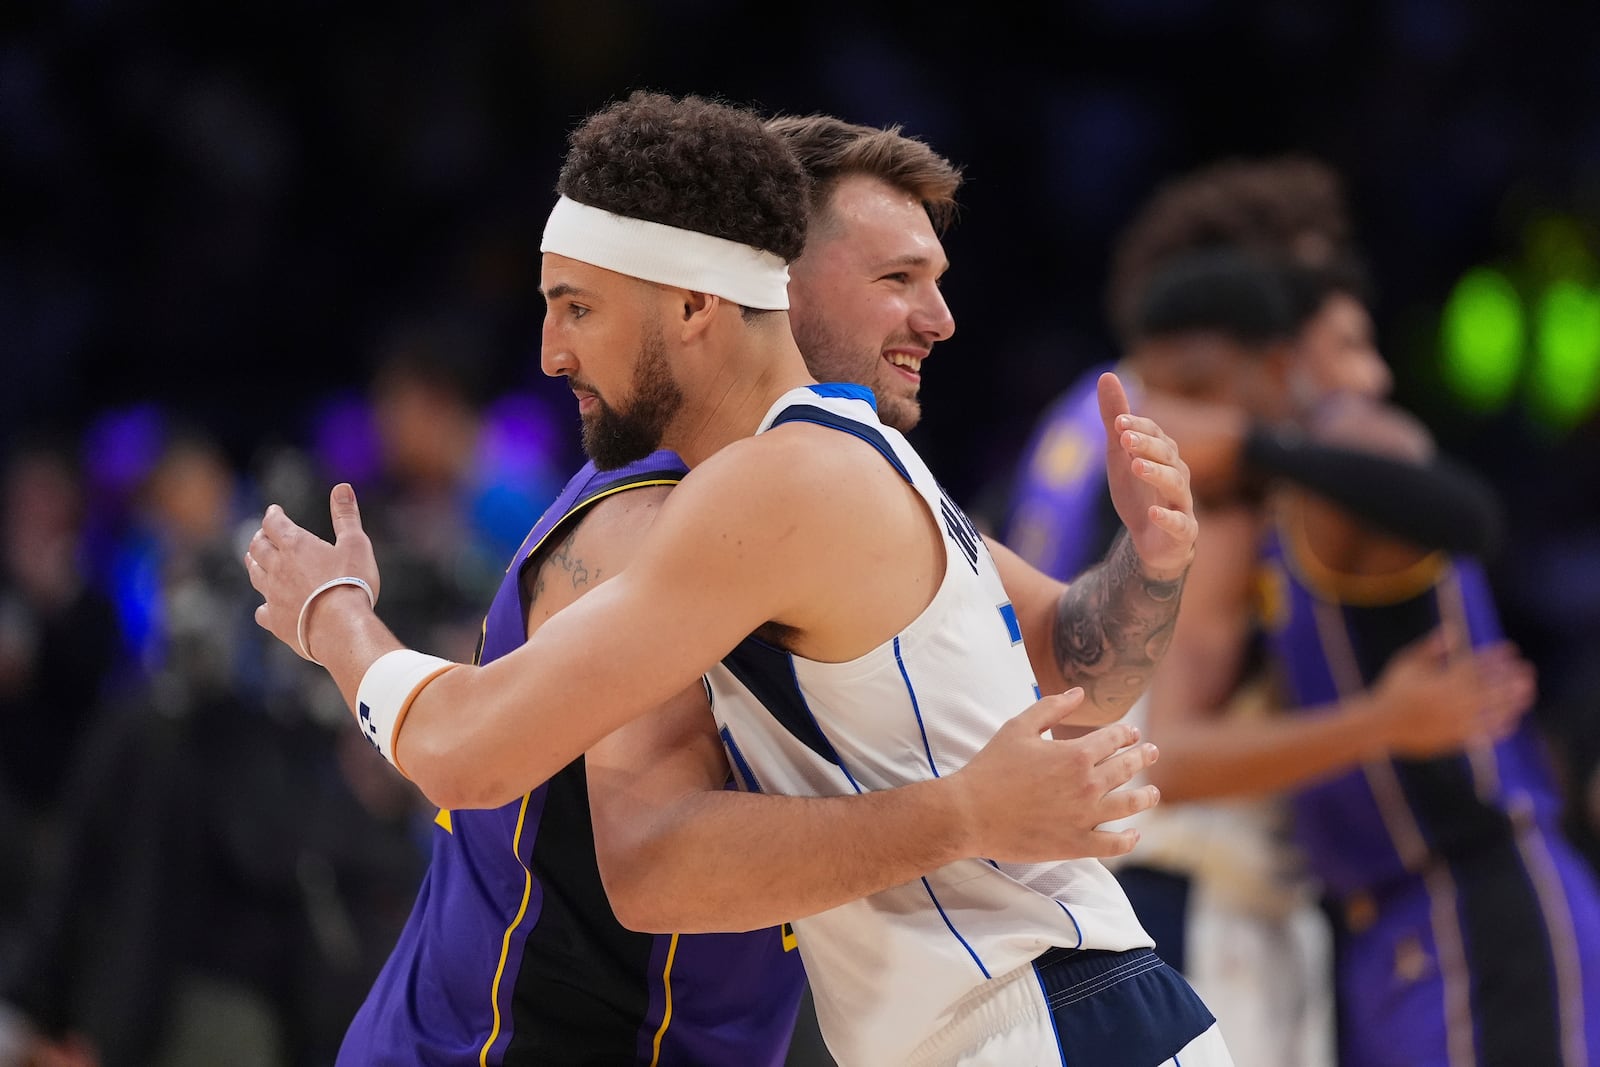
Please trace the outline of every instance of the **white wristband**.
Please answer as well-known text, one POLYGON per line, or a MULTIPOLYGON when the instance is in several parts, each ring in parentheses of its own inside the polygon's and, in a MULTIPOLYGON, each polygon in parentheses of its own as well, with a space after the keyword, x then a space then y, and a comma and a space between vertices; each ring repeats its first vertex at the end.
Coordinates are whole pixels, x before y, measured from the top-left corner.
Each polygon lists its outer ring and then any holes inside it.
POLYGON ((320 595, 336 587, 347 585, 357 586, 365 592, 369 600, 369 606, 375 609, 375 595, 370 585, 359 576, 340 576, 323 583, 311 591, 302 605, 297 621, 297 638, 300 653, 304 658, 321 667, 322 663, 310 654, 306 630, 311 606, 320 595))
POLYGON ((358 721, 364 735, 386 760, 404 773, 395 758, 395 744, 404 719, 416 697, 428 683, 459 664, 408 649, 398 649, 382 656, 370 665, 358 686, 357 701, 358 721))

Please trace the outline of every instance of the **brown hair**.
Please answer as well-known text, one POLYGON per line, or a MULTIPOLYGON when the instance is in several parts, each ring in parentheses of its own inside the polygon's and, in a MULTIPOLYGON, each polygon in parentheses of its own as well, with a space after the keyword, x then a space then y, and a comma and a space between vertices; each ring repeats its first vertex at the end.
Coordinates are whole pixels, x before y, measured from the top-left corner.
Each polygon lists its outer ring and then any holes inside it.
POLYGON ((759 116, 749 110, 695 96, 675 98, 663 94, 639 91, 589 116, 570 135, 569 148, 557 182, 557 192, 573 200, 623 216, 688 229, 759 248, 792 263, 804 249, 810 180, 785 142, 764 127, 759 116))
POLYGON ((854 124, 826 115, 775 117, 766 126, 787 142, 812 180, 811 211, 819 219, 840 179, 858 174, 876 178, 920 200, 937 231, 943 232, 954 218, 956 207, 955 194, 962 181, 961 170, 920 139, 903 134, 899 125, 882 128, 854 124))
POLYGON ((1162 184, 1122 234, 1114 248, 1108 290, 1108 310, 1113 326, 1124 339, 1130 336, 1139 303, 1150 278, 1177 255, 1226 245, 1283 262, 1313 268, 1354 258, 1342 182, 1327 165, 1300 155, 1267 159, 1224 161, 1162 184))

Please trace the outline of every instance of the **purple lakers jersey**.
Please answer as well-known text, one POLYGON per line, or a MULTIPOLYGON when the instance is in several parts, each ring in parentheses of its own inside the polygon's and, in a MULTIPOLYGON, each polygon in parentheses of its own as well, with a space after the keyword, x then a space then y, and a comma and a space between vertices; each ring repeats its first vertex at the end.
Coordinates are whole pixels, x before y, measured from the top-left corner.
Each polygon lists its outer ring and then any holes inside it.
MULTIPOLYGON (((744 934, 652 935, 627 931, 616 920, 601 886, 582 758, 519 800, 496 810, 439 812, 429 870, 401 938, 346 1036, 338 1062, 345 1067, 388 1065, 706 1065, 710 1067, 777 1067, 785 1058, 805 980, 791 936, 776 928, 744 934)), ((521 579, 544 545, 569 531, 591 504, 613 494, 642 486, 677 483, 685 469, 671 453, 662 452, 607 473, 586 464, 539 520, 514 558, 486 618, 478 661, 489 662, 521 646, 527 633, 521 579)))
POLYGON ((1067 581, 1100 560, 1121 524, 1111 506, 1105 475, 1105 433, 1098 406, 1097 381, 1107 367, 1097 367, 1085 374, 1044 413, 1039 422, 1018 474, 1004 543, 1024 559, 1051 576, 1067 581))
MULTIPOLYGON (((1600 1061, 1600 888, 1584 862, 1559 831, 1558 791, 1529 720, 1509 738, 1433 759, 1378 759, 1299 791, 1293 799, 1297 832, 1310 866, 1323 880, 1337 905, 1341 1063, 1354 1067, 1454 1067, 1459 1064, 1540 1064, 1579 1067, 1600 1061)), ((1468 636, 1475 647, 1500 639, 1500 627, 1485 574, 1475 561, 1435 554, 1404 573, 1379 580, 1333 575, 1323 569, 1282 521, 1265 544, 1260 599, 1269 649, 1293 708, 1324 706, 1370 686, 1394 652, 1445 622, 1468 636)))
MULTIPOLYGON (((1451 854, 1507 834, 1513 814, 1554 824, 1558 802, 1549 770, 1529 721, 1505 741, 1434 759, 1377 761, 1300 791, 1294 799, 1297 832, 1317 873, 1335 894, 1369 888, 1420 869, 1430 854, 1451 854)), ((1442 624, 1450 624, 1476 647, 1502 639, 1502 631, 1485 576, 1477 561, 1431 555, 1406 573, 1378 580, 1321 575, 1309 553, 1294 548, 1280 526, 1267 537, 1259 589, 1267 641, 1292 707, 1310 708, 1339 701, 1369 688, 1393 654, 1442 624)))

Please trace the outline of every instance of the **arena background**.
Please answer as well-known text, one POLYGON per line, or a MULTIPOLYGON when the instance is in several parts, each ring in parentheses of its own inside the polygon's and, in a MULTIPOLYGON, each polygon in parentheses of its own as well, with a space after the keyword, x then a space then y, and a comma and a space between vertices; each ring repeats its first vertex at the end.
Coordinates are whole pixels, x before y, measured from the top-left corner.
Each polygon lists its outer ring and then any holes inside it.
MULTIPOLYGON (((960 327, 924 369, 925 420, 913 437, 956 496, 992 519, 1035 414, 1082 370, 1113 355, 1102 304, 1108 246, 1160 181, 1216 159, 1297 151, 1320 157, 1343 173, 1376 285, 1379 340, 1397 375, 1397 397, 1502 491, 1510 521, 1504 550, 1491 562, 1509 628, 1542 670, 1542 709, 1582 768, 1594 764, 1600 623, 1600 27, 1593 5, 1406 0, 1319 4, 1308 0, 1087 0, 1058 4, 889 5, 822 1, 788 9, 721 2, 533 4, 147 4, 78 0, 11 4, 0 17, 0 349, 0 444, 9 452, 41 438, 74 442, 97 493, 134 486, 178 429, 214 440, 239 475, 241 511, 260 506, 265 458, 286 447, 314 452, 313 480, 340 473, 339 419, 363 419, 361 398, 396 338, 423 337, 447 350, 481 405, 511 397, 508 438, 541 448, 541 478, 577 462, 569 394, 538 374, 537 246, 566 132, 581 115, 635 87, 710 94, 780 112, 826 111, 864 123, 899 123, 966 168, 963 210, 946 243, 953 265, 945 286, 960 327)), ((162 652, 125 634, 137 674, 162 652)), ((0 720, 0 747, 30 731, 29 722, 0 720)), ((124 630, 140 611, 122 594, 124 630)))

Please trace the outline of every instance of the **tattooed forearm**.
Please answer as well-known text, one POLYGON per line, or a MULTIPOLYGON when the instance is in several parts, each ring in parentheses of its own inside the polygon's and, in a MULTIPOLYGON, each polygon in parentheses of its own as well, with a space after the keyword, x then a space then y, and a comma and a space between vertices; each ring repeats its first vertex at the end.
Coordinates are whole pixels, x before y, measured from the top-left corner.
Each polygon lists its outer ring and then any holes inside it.
POLYGON ((1069 684, 1083 686, 1088 703, 1120 717, 1146 688, 1172 637, 1184 578, 1158 582, 1143 575, 1131 540, 1123 532, 1102 563, 1073 581, 1060 600, 1054 633, 1054 651, 1058 665, 1069 684))

